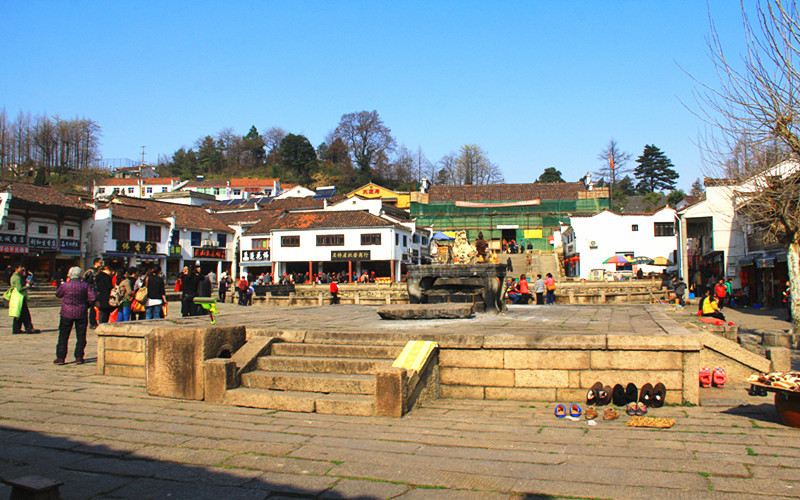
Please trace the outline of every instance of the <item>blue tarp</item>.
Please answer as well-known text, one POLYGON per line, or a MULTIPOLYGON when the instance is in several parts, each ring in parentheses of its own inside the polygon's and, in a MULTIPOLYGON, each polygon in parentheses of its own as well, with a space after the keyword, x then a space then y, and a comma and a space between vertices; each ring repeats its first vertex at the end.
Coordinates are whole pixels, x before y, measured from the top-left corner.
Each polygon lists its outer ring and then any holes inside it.
POLYGON ((437 240, 446 240, 450 241, 456 239, 454 238, 449 236, 440 231, 439 231, 433 235, 432 239, 437 240))

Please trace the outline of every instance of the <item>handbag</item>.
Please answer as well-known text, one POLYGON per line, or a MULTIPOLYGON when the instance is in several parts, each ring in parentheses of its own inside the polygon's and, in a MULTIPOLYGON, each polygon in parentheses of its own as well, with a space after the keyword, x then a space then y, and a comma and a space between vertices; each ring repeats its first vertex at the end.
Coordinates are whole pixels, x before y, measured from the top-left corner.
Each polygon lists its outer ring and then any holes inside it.
POLYGON ((14 289, 10 288, 4 293, 3 298, 8 301, 11 299, 13 292, 14 289))
POLYGON ((140 313, 145 311, 145 309, 144 305, 140 302, 136 300, 135 300, 131 302, 131 311, 133 312, 140 313))
POLYGON ((181 279, 178 279, 176 282, 174 289, 174 291, 178 292, 183 290, 183 284, 181 279))
POLYGON ((146 286, 141 286, 137 291, 134 298, 137 302, 144 303, 147 299, 148 295, 148 291, 146 286))

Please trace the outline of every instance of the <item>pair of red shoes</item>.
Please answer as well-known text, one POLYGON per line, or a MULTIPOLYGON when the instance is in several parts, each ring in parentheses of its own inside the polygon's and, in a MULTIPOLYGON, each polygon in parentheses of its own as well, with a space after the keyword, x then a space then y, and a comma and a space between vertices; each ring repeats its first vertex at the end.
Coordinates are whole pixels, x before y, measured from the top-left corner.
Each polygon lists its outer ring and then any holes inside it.
POLYGON ((713 373, 707 366, 700 369, 699 379, 701 387, 708 388, 712 386, 712 384, 716 387, 723 388, 727 382, 727 375, 724 369, 720 367, 714 367, 713 373))

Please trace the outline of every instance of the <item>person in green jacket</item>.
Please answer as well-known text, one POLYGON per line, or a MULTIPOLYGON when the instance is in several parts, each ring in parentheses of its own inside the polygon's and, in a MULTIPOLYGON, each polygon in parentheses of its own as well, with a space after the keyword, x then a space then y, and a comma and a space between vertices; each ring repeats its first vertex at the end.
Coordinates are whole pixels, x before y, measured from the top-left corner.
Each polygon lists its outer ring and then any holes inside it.
POLYGON ((25 280, 26 274, 26 268, 20 264, 16 268, 10 279, 10 286, 14 293, 19 293, 22 297, 22 304, 20 310, 19 315, 13 318, 12 330, 12 334, 23 334, 21 333, 33 334, 40 333, 40 330, 33 328, 31 317, 27 303, 27 297, 29 286, 25 280), (24 324, 25 330, 24 333, 21 328, 24 324))

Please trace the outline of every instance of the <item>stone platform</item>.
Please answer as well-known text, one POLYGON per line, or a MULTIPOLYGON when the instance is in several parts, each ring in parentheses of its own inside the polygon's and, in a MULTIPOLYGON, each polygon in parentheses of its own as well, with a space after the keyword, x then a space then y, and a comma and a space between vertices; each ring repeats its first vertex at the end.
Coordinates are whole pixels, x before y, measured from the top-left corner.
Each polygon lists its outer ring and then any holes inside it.
MULTIPOLYGON (((586 391, 598 380, 610 386, 632 382, 637 385, 664 383, 668 391, 667 402, 673 404, 699 404, 697 374, 702 363, 712 352, 719 364, 731 363, 729 371, 737 374, 770 370, 769 360, 741 353, 734 342, 714 337, 710 340, 685 328, 671 317, 666 307, 658 305, 602 306, 511 306, 505 314, 480 314, 468 319, 404 320, 380 320, 374 307, 341 305, 306 308, 298 307, 284 308, 228 307, 217 317, 215 329, 245 327, 247 338, 271 338, 283 343, 306 344, 315 348, 328 344, 350 346, 403 346, 412 339, 437 342, 440 395, 445 398, 538 401, 582 401, 586 391)), ((154 329, 179 327, 195 330, 211 327, 206 317, 141 322, 130 325, 106 325, 100 331, 100 354, 106 352, 104 338, 111 340, 118 335, 129 336, 133 330, 143 336, 154 329)), ((102 370, 110 364, 101 358, 98 365, 102 370)), ((124 355, 115 351, 115 359, 124 359, 124 355)), ((266 346, 258 355, 269 355, 266 346)), ((142 348, 128 338, 125 342, 142 348)))

